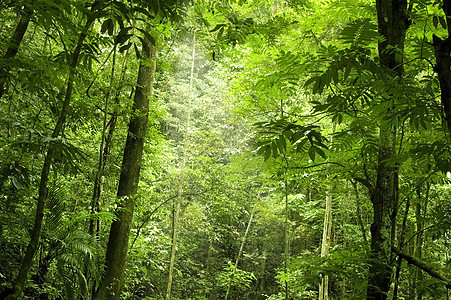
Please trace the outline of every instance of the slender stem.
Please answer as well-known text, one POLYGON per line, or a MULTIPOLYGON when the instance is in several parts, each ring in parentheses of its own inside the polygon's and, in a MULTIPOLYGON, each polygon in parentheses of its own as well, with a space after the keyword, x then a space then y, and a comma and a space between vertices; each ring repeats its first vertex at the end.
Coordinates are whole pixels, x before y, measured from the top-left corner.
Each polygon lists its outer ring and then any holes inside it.
POLYGON ((173 217, 172 244, 167 288, 166 296, 166 300, 172 299, 171 298, 173 276, 173 272, 175 261, 176 248, 177 232, 178 222, 182 197, 183 188, 184 180, 184 174, 186 162, 187 154, 187 149, 189 145, 189 132, 190 128, 191 108, 191 102, 193 94, 194 69, 195 65, 195 33, 193 33, 192 52, 192 59, 190 75, 189 91, 186 125, 184 140, 183 155, 179 178, 178 195, 176 199, 174 216, 173 217))
POLYGON ((251 226, 255 209, 255 205, 254 204, 250 217, 245 233, 245 234, 241 243, 239 251, 237 256, 236 259, 232 275, 231 276, 228 283, 228 286, 225 298, 225 300, 228 300, 229 298, 230 293, 233 279, 236 273, 238 266, 239 261, 243 251, 247 238, 249 230, 251 226))

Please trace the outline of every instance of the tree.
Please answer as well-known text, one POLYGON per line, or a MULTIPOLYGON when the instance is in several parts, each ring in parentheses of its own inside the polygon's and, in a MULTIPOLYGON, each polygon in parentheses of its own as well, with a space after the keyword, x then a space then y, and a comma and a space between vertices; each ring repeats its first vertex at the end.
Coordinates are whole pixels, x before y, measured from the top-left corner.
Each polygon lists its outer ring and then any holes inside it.
POLYGON ((130 230, 132 224, 135 201, 134 196, 137 192, 140 175, 140 168, 148 122, 149 106, 149 97, 151 97, 156 67, 156 46, 151 46, 151 40, 146 40, 149 46, 147 50, 143 47, 142 55, 137 78, 137 84, 135 92, 131 118, 129 124, 127 138, 124 150, 121 172, 117 194, 119 205, 116 214, 116 218, 111 225, 108 242, 105 263, 105 274, 94 296, 94 299, 119 299, 125 269, 130 230))
POLYGON ((67 114, 72 97, 72 92, 74 88, 74 77, 82 47, 88 31, 91 26, 96 19, 98 12, 103 9, 102 3, 93 3, 90 11, 86 17, 85 23, 79 35, 75 48, 70 56, 70 65, 65 96, 58 118, 51 136, 52 140, 47 150, 42 168, 39 187, 39 194, 37 200, 37 204, 34 225, 31 234, 31 238, 14 286, 14 291, 7 299, 17 299, 21 294, 36 251, 38 247, 44 214, 44 210, 45 200, 47 196, 47 188, 50 170, 54 157, 56 149, 57 139, 59 138, 65 124, 67 114))
MULTIPOLYGON (((387 161, 395 156, 396 146, 396 128, 394 124, 385 124, 380 124, 377 176, 376 184, 372 192, 371 199, 373 206, 373 222, 371 226, 371 259, 368 282, 367 299, 386 299, 391 281, 391 263, 392 259, 391 248, 394 239, 392 235, 394 222, 393 221, 396 217, 398 190, 397 167, 387 161)), ((380 0, 376 2, 378 26, 378 32, 386 39, 378 44, 380 64, 391 72, 394 80, 402 84, 403 69, 402 62, 406 32, 409 25, 407 13, 407 0, 380 0)), ((390 98, 383 101, 392 101, 390 98)))

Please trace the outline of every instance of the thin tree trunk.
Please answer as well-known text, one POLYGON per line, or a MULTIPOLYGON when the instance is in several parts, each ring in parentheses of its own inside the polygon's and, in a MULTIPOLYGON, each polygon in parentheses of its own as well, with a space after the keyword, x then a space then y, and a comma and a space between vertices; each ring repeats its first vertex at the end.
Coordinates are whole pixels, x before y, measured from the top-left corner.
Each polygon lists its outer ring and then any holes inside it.
POLYGON ((192 49, 192 61, 190 75, 189 92, 188 101, 188 105, 186 123, 186 127, 184 139, 183 155, 179 178, 178 195, 176 199, 175 207, 175 211, 173 217, 172 241, 170 263, 168 276, 168 280, 166 296, 166 300, 171 299, 172 287, 173 276, 173 272, 175 261, 176 248, 177 232, 180 210, 181 203, 183 190, 184 178, 184 171, 186 162, 187 150, 189 143, 190 118, 191 116, 191 101, 193 93, 194 68, 195 64, 195 34, 193 34, 192 49))
MULTIPOLYGON (((101 144, 99 148, 99 157, 98 166, 95 177, 92 197, 91 202, 91 214, 95 214, 100 212, 100 203, 103 191, 105 167, 106 167, 112 146, 112 141, 116 127, 118 117, 119 103, 119 97, 122 89, 127 67, 126 68, 127 59, 125 59, 122 65, 121 74, 119 78, 119 85, 114 96, 114 107, 112 115, 109 121, 107 123, 107 117, 108 115, 110 95, 113 84, 113 81, 115 74, 116 52, 114 48, 110 84, 110 89, 105 98, 103 128, 102 133, 101 144)), ((100 222, 99 218, 90 218, 89 232, 95 243, 98 240, 100 228, 100 222)), ((87 258, 85 275, 91 295, 95 294, 95 285, 90 275, 88 264, 89 259, 87 258)))
MULTIPOLYGON (((326 195, 325 208, 322 239, 320 257, 323 258, 328 256, 331 242, 332 222, 332 195, 331 193, 332 187, 329 182, 330 182, 329 176, 327 174, 327 179, 328 183, 326 189, 326 195)), ((328 291, 329 289, 329 278, 326 273, 321 279, 321 283, 319 285, 319 300, 325 300, 329 299, 328 291)), ((333 124, 332 133, 335 133, 335 126, 333 124)), ((332 146, 333 143, 333 135, 330 142, 332 146)))
POLYGON ((229 280, 226 295, 224 300, 228 300, 230 295, 231 290, 232 282, 236 273, 236 271, 238 267, 239 261, 241 257, 244 248, 245 242, 246 244, 248 234, 250 229, 253 218, 255 208, 255 204, 252 210, 248 224, 246 229, 245 234, 241 243, 239 251, 237 256, 236 259, 234 267, 233 272, 229 280))
MULTIPOLYGON (((406 229, 408 214, 410 207, 410 199, 408 199, 406 203, 406 205, 403 219, 401 231, 399 239, 398 244, 401 250, 404 243, 406 233, 407 229, 406 229)), ((395 276, 393 294, 393 300, 396 300, 398 296, 399 282, 400 273, 401 269, 402 259, 401 257, 398 257, 395 274, 395 276)))
POLYGON ((366 234, 366 230, 363 224, 361 212, 361 206, 359 194, 357 185, 355 181, 351 181, 352 184, 354 188, 356 200, 356 217, 358 225, 362 233, 362 237, 364 242, 366 246, 368 241, 366 234))
MULTIPOLYGON (((288 191, 288 181, 286 177, 285 179, 285 217, 284 240, 284 270, 287 274, 288 272, 288 268, 290 252, 290 247, 289 232, 290 234, 289 225, 289 212, 288 191)), ((289 300, 289 283, 287 279, 285 282, 285 300, 289 300)), ((285 158, 287 167, 286 171, 287 169, 288 171, 288 162, 285 158)))
MULTIPOLYGON (((328 256, 331 242, 332 215, 332 196, 329 187, 326 193, 326 205, 325 209, 324 220, 322 240, 321 252, 320 256, 323 258, 328 256)), ((319 286, 319 300, 326 300, 329 298, 328 291, 328 283, 329 279, 327 274, 321 278, 321 282, 319 286)))
MULTIPOLYGON (((8 297, 7 300, 17 299, 21 295, 38 246, 42 227, 42 223, 44 215, 44 209, 50 170, 53 161, 54 149, 51 143, 46 153, 41 173, 37 203, 34 224, 31 234, 31 238, 14 286, 13 294, 8 297)), ((83 29, 78 39, 76 47, 73 53, 68 78, 65 97, 58 119, 52 134, 52 138, 58 138, 62 132, 71 100, 74 84, 74 78, 80 52, 88 30, 94 21, 92 17, 93 13, 91 11, 91 16, 89 16, 83 29)))
MULTIPOLYGON (((16 26, 11 38, 9 45, 4 56, 6 60, 10 59, 16 56, 17 53, 24 36, 28 27, 30 20, 33 11, 25 7, 22 12, 22 15, 17 25, 16 26)), ((5 84, 9 71, 9 66, 2 66, 0 69, 0 97, 1 99, 5 91, 5 84)))
POLYGON ((93 298, 97 300, 102 300, 106 299, 110 300, 119 299, 125 270, 130 230, 131 228, 135 203, 135 197, 138 187, 141 161, 142 157, 145 137, 147 129, 149 106, 149 98, 152 92, 154 78, 156 67, 156 48, 148 41, 149 49, 147 52, 143 46, 142 55, 142 59, 139 68, 132 110, 132 115, 129 124, 127 137, 123 155, 122 165, 117 194, 120 204, 116 214, 116 218, 111 225, 105 261, 105 274, 93 298))
MULTIPOLYGON (((422 195, 420 185, 417 189, 417 203, 415 203, 415 208, 416 230, 417 234, 415 239, 414 250, 414 256, 418 258, 418 259, 422 259, 423 232, 424 224, 424 216, 426 212, 429 195, 430 184, 427 181, 426 185, 426 189, 423 202, 422 199, 422 195), (423 203, 423 210, 422 207, 422 201, 423 203)), ((420 283, 423 279, 423 274, 420 269, 415 269, 414 280, 415 300, 421 300, 423 295, 422 291, 419 289, 420 283)))
MULTIPOLYGON (((395 217, 394 213, 396 201, 396 168, 386 161, 395 156, 396 132, 394 125, 381 123, 379 137, 379 150, 376 185, 371 197, 373 208, 373 222, 371 226, 371 258, 368 276, 367 299, 373 299, 382 300, 387 298, 387 293, 390 287, 392 269, 391 265, 392 221, 395 217)), ((409 25, 406 14, 407 0, 376 0, 376 6, 379 32, 385 39, 378 44, 380 64, 384 67, 393 70, 398 77, 403 77, 402 58, 406 31, 409 25), (397 51, 389 51, 390 47, 400 50, 397 51)), ((391 101, 394 99, 387 99, 384 101, 391 101)))

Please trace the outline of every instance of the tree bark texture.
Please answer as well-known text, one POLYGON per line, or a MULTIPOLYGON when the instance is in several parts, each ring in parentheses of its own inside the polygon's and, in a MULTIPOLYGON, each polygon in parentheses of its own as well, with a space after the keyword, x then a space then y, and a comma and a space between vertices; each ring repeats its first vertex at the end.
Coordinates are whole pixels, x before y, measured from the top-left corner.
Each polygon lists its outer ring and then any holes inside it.
POLYGON ((119 299, 126 265, 126 257, 128 249, 129 235, 131 227, 135 202, 134 196, 138 188, 141 160, 143 152, 144 142, 147 129, 149 106, 149 98, 152 92, 154 78, 156 67, 156 48, 152 46, 146 54, 143 48, 142 59, 139 68, 136 88, 132 110, 132 115, 129 124, 128 133, 125 146, 119 183, 117 197, 120 203, 116 213, 116 218, 111 225, 107 247, 105 263, 105 274, 94 296, 94 299, 106 299, 110 300, 119 299))
MULTIPOLYGON (((8 47, 4 56, 6 60, 10 59, 16 56, 17 53, 24 36, 28 27, 30 20, 33 11, 27 8, 22 11, 22 15, 13 33, 8 47)), ((0 97, 1 99, 5 91, 5 85, 9 71, 9 66, 0 66, 0 97)))
POLYGON ((435 71, 437 72, 440 85, 441 95, 441 100, 442 106, 444 110, 444 116, 447 123, 447 127, 449 132, 451 133, 451 63, 451 26, 450 28, 451 22, 450 23, 451 13, 451 4, 449 0, 444 0, 442 7, 446 17, 447 23, 448 37, 443 39, 433 34, 433 43, 435 54, 436 60, 435 71))
MULTIPOLYGON (((381 124, 380 128, 378 161, 376 185, 371 197, 373 206, 373 222, 371 226, 371 249, 367 293, 367 299, 373 299, 377 300, 386 299, 390 284, 392 265, 391 267, 392 219, 396 217, 393 213, 396 201, 396 168, 386 162, 395 156, 396 130, 392 124, 381 124)), ((409 26, 407 15, 407 0, 376 0, 378 27, 378 32, 386 39, 378 44, 379 57, 381 66, 394 71, 394 75, 401 77, 403 73, 402 60, 406 31, 409 26)), ((384 101, 391 101, 391 98, 384 101)))
MULTIPOLYGON (((34 223, 31 233, 31 237, 13 289, 13 293, 7 298, 8 300, 17 299, 21 295, 30 269, 33 261, 34 256, 38 248, 44 214, 45 201, 47 196, 47 191, 50 169, 53 162, 54 150, 53 145, 49 143, 47 152, 45 156, 44 162, 41 173, 38 196, 36 209, 34 223)), ((73 53, 68 78, 65 97, 59 116, 52 134, 52 138, 58 138, 62 132, 71 100, 74 86, 74 77, 83 43, 86 37, 86 33, 94 21, 95 20, 89 16, 78 39, 77 44, 73 53)))

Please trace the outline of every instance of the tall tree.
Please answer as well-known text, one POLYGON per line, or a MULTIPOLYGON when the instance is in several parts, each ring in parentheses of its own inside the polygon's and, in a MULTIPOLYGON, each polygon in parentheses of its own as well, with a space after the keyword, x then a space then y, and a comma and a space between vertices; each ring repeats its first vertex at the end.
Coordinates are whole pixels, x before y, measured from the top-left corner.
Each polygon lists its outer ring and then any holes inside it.
MULTIPOLYGON (((8 300, 17 299, 21 295, 30 269, 39 244, 44 214, 44 208, 47 195, 48 184, 50 171, 56 150, 56 145, 52 141, 48 146, 41 172, 37 202, 33 227, 31 233, 31 237, 15 283, 12 294, 8 296, 8 300)), ((78 65, 79 59, 83 44, 87 36, 88 31, 98 16, 98 12, 104 8, 101 2, 96 1, 91 5, 91 9, 87 14, 85 23, 81 30, 73 53, 69 56, 71 60, 67 82, 65 97, 56 123, 51 136, 54 139, 59 138, 65 124, 73 93, 75 73, 78 65)))
MULTIPOLYGON (((131 118, 129 124, 127 137, 123 155, 122 165, 117 195, 119 202, 118 208, 116 214, 116 218, 111 225, 107 247, 105 262, 105 274, 94 296, 95 300, 112 299, 119 299, 121 287, 123 282, 129 238, 135 204, 135 197, 138 187, 141 161, 148 122, 149 106, 149 98, 152 93, 154 79, 156 68, 156 48, 146 36, 148 47, 143 47, 141 60, 138 73, 131 118)), ((150 31, 150 27, 146 30, 150 31)))
MULTIPOLYGON (((395 156, 396 138, 396 127, 389 122, 381 121, 379 132, 379 144, 376 185, 371 196, 373 207, 373 222, 371 226, 371 255, 367 292, 367 299, 386 299, 390 284, 392 268, 391 264, 392 228, 392 218, 397 218, 394 212, 396 208, 397 175, 396 168, 389 160, 395 156)), ((398 83, 402 81, 403 70, 402 61, 406 31, 409 26, 409 21, 407 17, 407 0, 376 0, 378 27, 379 34, 384 38, 379 43, 378 47, 380 64, 392 73, 392 80, 398 83)), ((388 95, 393 94, 393 91, 388 90, 388 95)), ((389 98, 382 101, 394 101, 389 98)))

